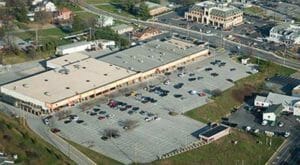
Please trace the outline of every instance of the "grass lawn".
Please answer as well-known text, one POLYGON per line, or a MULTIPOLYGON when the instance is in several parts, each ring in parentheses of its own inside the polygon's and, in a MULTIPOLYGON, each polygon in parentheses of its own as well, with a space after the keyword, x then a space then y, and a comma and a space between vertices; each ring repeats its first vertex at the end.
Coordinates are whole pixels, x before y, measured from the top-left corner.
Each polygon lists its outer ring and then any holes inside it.
MULTIPOLYGON (((59 28, 52 28, 48 29, 44 29, 38 30, 38 35, 40 42, 52 40, 58 40, 63 37, 67 35, 68 34, 64 32, 59 28)), ((30 40, 34 41, 35 39, 36 32, 34 31, 27 31, 25 32, 18 33, 15 35, 25 40, 30 40)))
POLYGON ((24 126, 18 121, 14 118, 10 117, 3 113, 0 113, 0 150, 6 153, 11 154, 17 154, 19 158, 15 161, 19 164, 29 164, 27 165, 36 164, 75 164, 62 153, 43 140, 29 129, 25 126, 24 126))
POLYGON ((259 7, 253 6, 251 7, 245 8, 244 11, 246 14, 260 16, 265 16, 265 14, 264 10, 259 7))
POLYGON ((96 5, 97 8, 104 10, 108 12, 118 14, 123 16, 130 17, 134 18, 135 16, 123 10, 122 9, 120 13, 119 10, 113 5, 96 5))
POLYGON ((81 12, 77 14, 76 13, 76 17, 80 17, 79 18, 84 20, 85 19, 91 18, 95 18, 98 16, 92 13, 86 12, 81 12))
POLYGON ((259 91, 263 85, 266 77, 270 77, 276 74, 284 75, 288 76, 296 72, 295 70, 278 65, 273 63, 267 62, 260 60, 260 66, 261 70, 259 73, 251 75, 236 82, 235 86, 223 92, 221 96, 216 97, 213 102, 207 104, 198 108, 192 110, 185 113, 185 115, 202 122, 214 122, 219 120, 223 117, 230 113, 233 107, 238 106, 243 103, 244 96, 250 95, 253 91, 259 91))
POLYGON ((259 165, 264 165, 276 150, 282 143, 283 139, 278 137, 274 137, 270 138, 263 135, 257 136, 235 130, 231 134, 212 143, 191 151, 163 160, 155 162, 151 164, 158 165, 183 165, 187 164, 191 165, 208 164, 221 164, 225 165, 242 164, 248 165, 252 164, 259 165), (232 141, 238 141, 238 144, 233 144, 232 141), (268 144, 271 140, 271 146, 268 144), (257 143, 259 141, 262 143, 257 143), (268 141, 268 143, 265 142, 268 141))
POLYGON ((92 4, 104 3, 108 3, 112 1, 113 0, 86 0, 87 3, 92 4))
POLYGON ((73 142, 69 140, 64 139, 69 143, 77 149, 87 156, 96 163, 100 165, 121 165, 121 163, 117 161, 102 155, 101 154, 87 148, 83 146, 73 142))

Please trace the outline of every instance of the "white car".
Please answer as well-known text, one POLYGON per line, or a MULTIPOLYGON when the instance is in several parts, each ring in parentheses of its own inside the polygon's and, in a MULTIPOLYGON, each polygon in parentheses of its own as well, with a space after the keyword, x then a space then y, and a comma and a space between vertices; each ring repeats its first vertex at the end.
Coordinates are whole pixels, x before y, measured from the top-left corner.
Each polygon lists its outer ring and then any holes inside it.
POLYGON ((290 132, 285 132, 284 137, 286 138, 290 136, 290 132))
POLYGON ((152 119, 153 118, 145 117, 144 119, 146 122, 150 122, 152 119))
POLYGON ((198 93, 196 90, 191 90, 188 92, 192 95, 194 95, 198 93))
POLYGON ((164 83, 164 85, 169 85, 170 84, 170 80, 165 80, 164 83))
POLYGON ((261 125, 265 126, 269 123, 268 122, 267 120, 263 120, 261 125))
POLYGON ((180 73, 179 72, 178 77, 184 77, 186 75, 184 73, 180 73))
POLYGON ((279 122, 278 125, 279 127, 283 127, 284 125, 284 123, 283 122, 279 122))
POLYGON ((49 125, 49 120, 50 119, 46 118, 44 119, 43 120, 43 121, 45 125, 49 125))
POLYGON ((255 128, 254 133, 258 134, 256 133, 259 133, 259 129, 256 129, 255 128))
POLYGON ((154 120, 160 120, 161 118, 157 116, 156 117, 155 115, 154 120))
POLYGON ((249 127, 248 125, 245 129, 246 131, 250 131, 251 129, 250 125, 249 127))

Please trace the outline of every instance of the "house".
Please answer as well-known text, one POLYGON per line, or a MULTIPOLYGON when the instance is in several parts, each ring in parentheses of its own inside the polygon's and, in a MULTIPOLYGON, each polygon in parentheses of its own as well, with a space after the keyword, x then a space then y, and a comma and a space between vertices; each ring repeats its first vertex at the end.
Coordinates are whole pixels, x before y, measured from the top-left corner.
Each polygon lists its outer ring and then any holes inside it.
POLYGON ((6 2, 1 0, 0 1, 0 7, 5 7, 6 6, 6 2))
POLYGON ((257 96, 255 99, 254 104, 256 107, 263 108, 268 108, 274 105, 282 105, 281 111, 284 111, 292 113, 296 116, 300 116, 300 97, 290 96, 274 93, 270 92, 267 97, 261 96, 257 96))
POLYGON ((148 27, 142 30, 143 31, 138 31, 133 35, 136 39, 141 40, 149 39, 150 38, 158 35, 162 33, 161 32, 159 29, 151 27, 148 27))
POLYGON ((288 23, 284 23, 276 26, 271 29, 270 32, 269 40, 272 41, 279 43, 290 44, 300 44, 300 25, 297 25, 288 23))
POLYGON ((49 1, 35 1, 32 3, 33 11, 36 12, 44 11, 49 12, 53 12, 57 11, 57 9, 54 3, 49 1))
POLYGON ((67 8, 66 9, 65 7, 61 9, 54 13, 54 21, 57 22, 61 22, 68 21, 72 18, 73 14, 72 11, 67 8))
POLYGON ((147 1, 145 3, 149 10, 150 17, 151 16, 153 16, 158 15, 162 13, 166 12, 170 10, 171 9, 165 6, 163 6, 159 4, 147 1))
POLYGON ((284 108, 282 104, 272 104, 274 105, 270 105, 264 113, 263 111, 263 121, 275 122, 277 117, 278 117, 284 108))
POLYGON ((133 27, 125 24, 122 24, 112 27, 112 30, 117 33, 120 34, 122 34, 133 31, 135 29, 133 27))
POLYGON ((35 20, 34 16, 35 18, 35 13, 33 12, 28 12, 27 15, 28 19, 33 22, 35 20))
POLYGON ((265 108, 269 107, 270 103, 266 101, 268 99, 266 97, 262 96, 256 96, 255 100, 254 101, 254 106, 258 107, 265 108))
POLYGON ((45 11, 48 12, 53 12, 57 11, 57 9, 54 3, 52 2, 47 2, 45 5, 45 11))
POLYGON ((293 88, 292 92, 292 96, 296 97, 300 97, 300 83, 299 85, 293 88))
POLYGON ((102 15, 97 18, 96 27, 103 27, 112 26, 114 23, 113 17, 111 17, 102 15))
POLYGON ((43 0, 33 0, 32 2, 32 6, 36 6, 38 4, 43 2, 43 0))

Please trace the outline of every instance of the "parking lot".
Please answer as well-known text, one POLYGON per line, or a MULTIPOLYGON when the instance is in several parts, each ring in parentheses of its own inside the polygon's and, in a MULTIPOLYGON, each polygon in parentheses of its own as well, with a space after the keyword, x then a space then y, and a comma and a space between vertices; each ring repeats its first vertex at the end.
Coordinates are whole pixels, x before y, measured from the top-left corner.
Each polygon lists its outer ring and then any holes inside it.
POLYGON ((233 86, 235 81, 247 76, 253 72, 250 67, 236 63, 226 55, 219 55, 225 53, 220 51, 217 55, 205 60, 195 62, 187 66, 181 68, 171 73, 167 73, 130 89, 120 91, 104 98, 93 100, 87 106, 79 105, 71 109, 72 114, 77 116, 72 116, 72 121, 68 119, 53 122, 53 127, 61 129, 60 134, 64 137, 126 164, 134 162, 144 163, 153 161, 163 154, 199 140, 191 134, 204 126, 204 124, 184 116, 180 114, 205 104, 209 101, 210 91, 217 89, 225 90, 233 86))
POLYGON ((251 107, 251 106, 245 105, 238 110, 229 117, 229 122, 237 124, 237 128, 245 129, 246 127, 250 127, 252 131, 256 130, 256 128, 260 132, 269 131, 274 133, 277 135, 284 135, 285 132, 289 132, 293 133, 296 129, 299 124, 300 120, 295 116, 291 115, 293 114, 287 115, 283 115, 279 116, 277 120, 275 125, 268 124, 266 125, 262 125, 262 112, 258 112, 254 109, 250 108, 244 108, 245 106, 247 107, 251 107), (278 124, 282 122, 282 125, 278 124))

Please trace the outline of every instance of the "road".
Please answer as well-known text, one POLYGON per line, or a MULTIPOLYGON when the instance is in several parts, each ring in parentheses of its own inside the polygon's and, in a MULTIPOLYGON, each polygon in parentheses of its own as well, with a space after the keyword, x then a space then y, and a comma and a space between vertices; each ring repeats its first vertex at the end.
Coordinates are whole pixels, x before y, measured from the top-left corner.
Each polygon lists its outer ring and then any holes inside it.
POLYGON ((291 134, 291 137, 289 137, 282 147, 279 148, 268 162, 268 164, 284 164, 288 162, 288 164, 294 164, 296 165, 296 158, 299 162, 299 158, 297 158, 293 155, 292 154, 292 153, 296 147, 300 147, 300 132, 299 128, 296 130, 292 132, 295 134, 291 134))
POLYGON ((250 47, 250 46, 224 39, 226 40, 222 41, 222 36, 203 33, 188 29, 175 26, 162 23, 148 21, 144 21, 126 17, 108 12, 100 9, 90 4, 88 4, 84 1, 82 0, 77 3, 82 7, 82 8, 89 12, 99 15, 105 15, 110 16, 128 23, 135 23, 147 26, 154 26, 162 30, 165 30, 181 34, 184 34, 197 39, 202 39, 209 42, 214 45, 223 45, 224 48, 228 50, 237 50, 241 53, 243 53, 250 54, 262 59, 266 60, 295 69, 300 70, 300 68, 299 61, 284 58, 280 57, 273 53, 261 49, 250 47))
POLYGON ((25 118, 30 129, 38 135, 44 140, 52 145, 63 153, 67 156, 77 164, 84 165, 96 165, 96 163, 94 162, 89 158, 78 150, 63 139, 57 135, 52 133, 50 130, 50 128, 43 124, 40 118, 40 117, 34 115, 26 112, 22 110, 7 104, 0 102, 0 109, 4 112, 10 114, 16 114, 21 117, 25 118))

